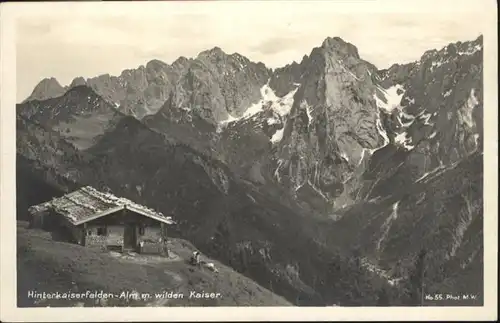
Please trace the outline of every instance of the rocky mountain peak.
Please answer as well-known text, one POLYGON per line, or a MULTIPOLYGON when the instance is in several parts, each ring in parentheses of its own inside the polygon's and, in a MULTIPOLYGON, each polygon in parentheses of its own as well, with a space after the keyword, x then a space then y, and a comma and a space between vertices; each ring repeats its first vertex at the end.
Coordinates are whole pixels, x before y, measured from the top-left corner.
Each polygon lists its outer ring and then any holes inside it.
POLYGON ((228 55, 219 47, 201 52, 195 59, 188 60, 180 57, 174 64, 184 67, 178 70, 178 80, 173 89, 175 93, 172 106, 192 112, 209 122, 215 124, 236 117, 240 117, 244 112, 261 99, 261 89, 266 83, 269 78, 269 71, 264 64, 251 62, 248 58, 236 53, 228 55))
POLYGON ((82 77, 76 77, 71 83, 69 87, 70 88, 77 87, 75 86, 87 85, 87 84, 86 80, 82 77))
POLYGON ((361 159, 364 150, 374 150, 386 144, 386 136, 382 129, 381 120, 382 116, 374 100, 373 95, 377 89, 377 81, 372 75, 377 71, 373 65, 361 59, 355 46, 338 37, 329 37, 318 47, 314 48, 309 56, 305 56, 300 64, 290 64, 274 73, 269 85, 279 97, 293 90, 294 86, 299 86, 293 98, 293 105, 284 127, 282 138, 278 144, 277 162, 275 173, 281 184, 290 189, 291 194, 298 197, 302 193, 316 196, 322 208, 342 192, 345 182, 361 159))
POLYGON ((172 64, 172 66, 177 67, 184 66, 189 63, 189 59, 183 56, 181 56, 175 60, 172 64))
POLYGON ((65 97, 79 99, 77 98, 84 97, 94 97, 96 98, 100 96, 90 87, 86 85, 77 85, 72 87, 64 94, 65 97))
POLYGON ((228 56, 220 47, 216 46, 208 50, 203 51, 199 53, 198 58, 207 57, 221 57, 228 56))
POLYGON ((84 85, 78 85, 71 88, 62 96, 42 101, 30 101, 17 106, 18 114, 28 119, 48 126, 61 135, 66 140, 74 145, 79 149, 86 149, 94 143, 94 140, 104 133, 107 129, 113 126, 122 116, 116 109, 93 90, 90 86, 84 85))
POLYGON ((166 63, 162 61, 157 59, 153 59, 146 64, 146 69, 149 70, 159 71, 168 67, 170 66, 166 63))
POLYGON ((38 83, 35 87, 31 94, 24 102, 34 100, 40 100, 40 101, 52 98, 58 97, 64 94, 66 90, 57 80, 57 79, 53 77, 48 77, 50 78, 45 78, 38 83))
POLYGON ((481 51, 483 47, 482 36, 481 34, 479 37, 472 41, 468 41, 462 42, 460 41, 448 44, 440 49, 435 49, 429 50, 424 53, 419 60, 413 63, 418 67, 421 64, 425 64, 429 61, 433 67, 440 66, 455 59, 466 59, 470 56, 472 56, 481 51))
POLYGON ((334 52, 339 55, 344 56, 352 56, 357 59, 361 59, 360 58, 357 47, 350 43, 345 41, 339 37, 327 37, 323 42, 321 48, 328 51, 334 52))

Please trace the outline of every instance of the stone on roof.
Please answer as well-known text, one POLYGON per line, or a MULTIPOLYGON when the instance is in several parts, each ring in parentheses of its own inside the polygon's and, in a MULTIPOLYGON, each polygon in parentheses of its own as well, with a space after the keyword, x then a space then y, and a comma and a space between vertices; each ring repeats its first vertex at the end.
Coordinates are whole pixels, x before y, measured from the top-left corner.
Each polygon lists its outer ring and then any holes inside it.
POLYGON ((161 213, 122 197, 118 197, 110 193, 101 192, 90 186, 86 186, 60 197, 52 199, 53 200, 29 207, 29 212, 33 214, 45 211, 51 209, 57 213, 65 217, 73 224, 79 224, 99 216, 99 214, 105 214, 111 210, 126 207, 134 211, 170 224, 173 223, 171 217, 165 216, 161 213))

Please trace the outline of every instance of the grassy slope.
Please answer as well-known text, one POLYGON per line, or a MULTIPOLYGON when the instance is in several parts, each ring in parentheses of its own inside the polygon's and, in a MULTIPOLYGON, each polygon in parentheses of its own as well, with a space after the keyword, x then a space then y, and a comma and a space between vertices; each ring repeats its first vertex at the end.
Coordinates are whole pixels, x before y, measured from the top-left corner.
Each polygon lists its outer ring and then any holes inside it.
MULTIPOLYGON (((40 292, 66 292, 70 290, 82 292, 87 290, 117 293, 124 291, 133 291, 153 293, 165 291, 180 292, 186 295, 184 299, 171 300, 164 306, 257 306, 261 305, 274 306, 287 306, 291 304, 242 275, 216 261, 206 260, 214 263, 220 272, 215 273, 205 268, 196 268, 186 262, 194 247, 183 240, 171 239, 170 248, 181 260, 162 263, 141 264, 116 258, 104 252, 67 243, 53 241, 49 233, 35 229, 28 229, 26 222, 18 222, 17 234, 18 296, 18 306, 33 306, 33 300, 26 297, 28 290, 36 290, 40 292), (221 292, 221 298, 213 300, 190 299, 188 294, 192 291, 221 292)), ((34 306, 72 306, 81 301, 87 306, 97 306, 92 298, 84 300, 47 300, 34 306)), ((144 305, 154 300, 127 302, 123 299, 112 299, 107 305, 113 306, 130 305, 144 305)))

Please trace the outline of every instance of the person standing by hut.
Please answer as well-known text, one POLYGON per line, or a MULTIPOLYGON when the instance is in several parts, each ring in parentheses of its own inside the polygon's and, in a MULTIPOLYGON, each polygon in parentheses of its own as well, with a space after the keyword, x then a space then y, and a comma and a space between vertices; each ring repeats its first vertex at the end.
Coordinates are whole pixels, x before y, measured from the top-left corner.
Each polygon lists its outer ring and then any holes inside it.
POLYGON ((192 264, 198 266, 200 265, 200 252, 198 251, 194 251, 192 255, 191 260, 192 264))

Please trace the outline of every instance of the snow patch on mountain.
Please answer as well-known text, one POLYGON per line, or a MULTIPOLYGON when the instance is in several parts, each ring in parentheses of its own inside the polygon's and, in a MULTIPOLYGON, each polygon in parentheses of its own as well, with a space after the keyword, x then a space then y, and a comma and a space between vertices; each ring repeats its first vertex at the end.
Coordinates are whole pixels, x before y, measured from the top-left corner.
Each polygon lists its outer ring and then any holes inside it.
POLYGON ((408 119, 414 121, 415 117, 416 116, 406 113, 405 111, 401 111, 401 115, 406 119, 408 119))
POLYGON ((284 132, 284 127, 275 132, 271 138, 271 142, 274 143, 280 142, 282 140, 284 132))
POLYGON ((312 122, 313 118, 311 112, 312 111, 310 105, 304 100, 300 103, 301 108, 305 108, 308 119, 308 126, 310 126, 312 122))
POLYGON ((479 103, 479 102, 475 94, 475 90, 471 89, 469 96, 466 102, 458 111, 459 120, 468 127, 471 128, 475 125, 472 115, 474 109, 479 103))
MULTIPOLYGON (((296 84, 297 87, 284 96, 279 98, 268 84, 265 84, 260 90, 261 95, 261 99, 257 103, 253 104, 244 112, 242 116, 238 117, 233 116, 229 114, 227 118, 219 123, 221 125, 225 125, 229 123, 236 122, 241 120, 248 119, 263 111, 265 106, 269 105, 271 110, 272 110, 282 117, 286 116, 289 114, 293 104, 295 94, 300 84, 296 84)), ((280 123, 276 120, 271 122, 270 123, 268 119, 268 124, 280 123)))
POLYGON ((325 196, 325 194, 320 190, 309 180, 307 180, 307 182, 314 191, 326 201, 328 201, 329 200, 327 196, 325 196))
POLYGON ((392 86, 387 89, 384 89, 380 87, 377 87, 384 96, 386 103, 378 97, 376 93, 373 96, 375 100, 378 107, 388 112, 390 112, 396 108, 400 106, 401 100, 403 96, 405 91, 402 85, 398 84, 392 86))
POLYGON ((400 200, 392 205, 392 211, 388 217, 384 222, 382 225, 381 230, 382 234, 380 238, 377 242, 377 246, 376 250, 379 252, 381 248, 382 243, 387 237, 393 221, 397 219, 398 215, 398 207, 400 200))
POLYGON ((373 149, 363 148, 361 152, 360 158, 358 162, 357 166, 361 165, 361 164, 366 157, 371 157, 371 156, 376 150, 377 149, 373 149), (368 155, 368 156, 365 155, 369 154, 368 155))
POLYGON ((433 71, 435 67, 439 67, 439 66, 443 65, 444 62, 442 61, 433 61, 431 65, 430 71, 433 71))
POLYGON ((277 101, 273 101, 271 108, 281 116, 285 116, 289 114, 294 101, 294 96, 297 91, 300 84, 296 84, 297 87, 293 90, 291 91, 282 98, 278 98, 278 100, 277 101))
POLYGON ((279 122, 280 121, 274 118, 268 118, 267 120, 267 124, 269 125, 278 124, 279 122))
POLYGON ((282 165, 284 161, 285 160, 279 159, 277 162, 277 166, 275 172, 274 170, 274 175, 276 178, 279 183, 281 180, 280 174, 279 171, 282 166, 282 165))
POLYGON ((386 131, 382 125, 381 119, 380 116, 379 116, 376 121, 376 126, 379 133, 382 137, 384 140, 384 142, 382 146, 377 149, 379 149, 384 147, 388 145, 390 141, 386 131))
POLYGON ((476 148, 478 145, 478 143, 480 135, 477 133, 473 135, 473 137, 475 142, 476 148))
POLYGON ((472 55, 476 53, 478 51, 482 50, 482 46, 478 44, 474 45, 476 46, 470 46, 464 51, 458 51, 457 54, 460 55, 472 55))
POLYGON ((410 145, 412 140, 405 131, 401 133, 397 134, 394 139, 396 144, 397 144, 403 147, 408 150, 410 150, 414 148, 415 146, 410 145))
POLYGON ((408 119, 408 121, 404 122, 402 121, 400 116, 398 114, 398 121, 399 121, 401 126, 405 128, 407 128, 413 124, 415 120, 415 117, 411 115, 407 114, 403 112, 401 112, 401 116, 402 116, 406 119, 408 119))
MULTIPOLYGON (((271 105, 270 109, 274 112, 278 114, 283 120, 283 127, 277 130, 273 135, 270 140, 273 144, 281 141, 283 137, 284 130, 284 126, 286 122, 286 118, 289 114, 293 105, 294 101, 294 96, 297 91, 300 85, 298 82, 293 84, 297 87, 281 98, 277 97, 273 92, 269 96, 276 100, 272 101, 271 99, 271 105)), ((280 121, 273 119, 277 125, 280 121)), ((268 124, 274 124, 269 122, 268 118, 268 124)), ((269 89, 271 92, 272 90, 270 87, 269 89)))
POLYGON ((217 126, 216 131, 218 133, 219 133, 223 130, 224 126, 228 125, 230 123, 240 120, 240 118, 233 117, 232 115, 228 113, 228 115, 226 119, 221 121, 217 126))
POLYGON ((456 166, 456 163, 453 164, 448 166, 443 164, 441 160, 440 161, 440 165, 432 170, 425 173, 419 178, 414 182, 419 183, 426 182, 440 175, 446 171, 452 169, 456 166))
POLYGON ((430 122, 430 120, 431 116, 432 118, 432 114, 430 113, 422 113, 419 117, 419 119, 424 121, 423 125, 433 125, 435 124, 430 122))

